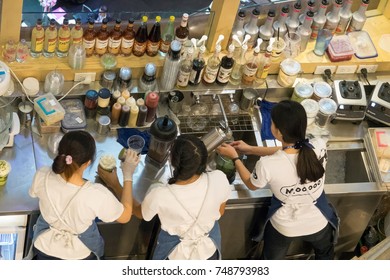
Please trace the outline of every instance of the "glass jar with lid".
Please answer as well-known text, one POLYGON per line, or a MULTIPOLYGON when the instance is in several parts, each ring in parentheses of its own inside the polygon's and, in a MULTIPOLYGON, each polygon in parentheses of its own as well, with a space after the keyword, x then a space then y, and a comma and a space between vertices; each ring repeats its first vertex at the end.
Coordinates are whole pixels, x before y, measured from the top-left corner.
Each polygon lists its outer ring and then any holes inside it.
POLYGON ((301 70, 301 66, 299 62, 294 59, 290 58, 287 58, 281 62, 280 67, 279 73, 277 78, 277 82, 283 87, 290 87, 294 84, 297 77, 301 70))
POLYGON ((310 84, 306 83, 299 82, 294 88, 293 94, 290 99, 299 102, 301 102, 306 99, 311 98, 313 94, 313 88, 310 84))

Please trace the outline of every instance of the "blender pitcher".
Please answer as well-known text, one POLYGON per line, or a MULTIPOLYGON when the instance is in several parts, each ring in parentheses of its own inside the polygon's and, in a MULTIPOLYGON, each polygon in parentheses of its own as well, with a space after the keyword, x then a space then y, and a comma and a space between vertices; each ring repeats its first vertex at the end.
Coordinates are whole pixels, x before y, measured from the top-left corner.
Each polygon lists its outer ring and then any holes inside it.
POLYGON ((146 159, 153 164, 161 168, 165 163, 168 157, 170 149, 177 135, 177 124, 166 115, 163 117, 158 118, 151 124, 150 131, 151 137, 148 151, 146 159))

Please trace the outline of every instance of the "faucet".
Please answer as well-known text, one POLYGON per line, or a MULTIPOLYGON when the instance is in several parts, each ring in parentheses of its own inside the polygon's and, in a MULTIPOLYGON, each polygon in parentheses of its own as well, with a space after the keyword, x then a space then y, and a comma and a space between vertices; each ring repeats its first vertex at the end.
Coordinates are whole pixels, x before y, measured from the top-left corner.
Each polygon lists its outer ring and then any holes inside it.
POLYGON ((224 109, 220 95, 216 94, 218 101, 221 108, 221 110, 224 120, 225 125, 224 126, 226 136, 227 140, 231 139, 233 134, 231 129, 230 129, 228 121, 225 110, 224 109))

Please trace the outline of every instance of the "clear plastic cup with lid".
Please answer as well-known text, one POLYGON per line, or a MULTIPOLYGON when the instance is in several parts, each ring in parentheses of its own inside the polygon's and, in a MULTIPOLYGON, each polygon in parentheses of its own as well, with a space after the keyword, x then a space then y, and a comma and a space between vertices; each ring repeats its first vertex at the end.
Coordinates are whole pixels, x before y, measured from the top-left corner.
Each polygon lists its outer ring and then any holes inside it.
POLYGON ((329 123, 334 115, 336 114, 337 108, 337 104, 333 99, 327 98, 322 98, 319 102, 318 100, 319 109, 315 122, 318 127, 322 128, 326 128, 329 123))
POLYGON ((294 59, 290 58, 287 58, 281 62, 280 67, 279 73, 277 78, 277 82, 283 87, 292 87, 297 77, 301 70, 301 66, 299 62, 294 59))
POLYGON ((318 101, 323 98, 330 98, 332 93, 332 89, 330 85, 328 83, 321 81, 314 83, 313 88, 314 92, 312 98, 317 101, 318 101))
POLYGON ((314 123, 315 120, 319 110, 319 106, 318 102, 312 99, 306 99, 302 101, 301 104, 304 108, 306 112, 307 118, 307 126, 309 126, 314 123))
POLYGON ((313 94, 313 88, 310 84, 301 82, 300 82, 295 86, 294 90, 291 100, 298 101, 296 102, 301 102, 306 99, 311 98, 313 94))

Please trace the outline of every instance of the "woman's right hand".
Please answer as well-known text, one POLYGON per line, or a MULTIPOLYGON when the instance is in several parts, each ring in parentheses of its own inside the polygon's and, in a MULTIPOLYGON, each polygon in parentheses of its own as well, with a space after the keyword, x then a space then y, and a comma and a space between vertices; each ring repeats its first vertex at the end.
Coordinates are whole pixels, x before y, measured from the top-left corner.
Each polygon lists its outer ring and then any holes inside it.
POLYGON ((236 151, 242 154, 250 154, 251 152, 251 146, 244 142, 245 141, 240 140, 238 141, 234 141, 230 143, 231 146, 235 148, 236 151))
POLYGON ((129 148, 126 152, 125 160, 121 163, 121 167, 123 174, 123 180, 126 181, 133 181, 133 174, 140 160, 140 159, 136 152, 130 149, 129 148))

